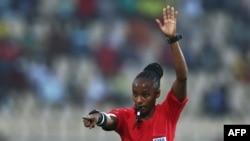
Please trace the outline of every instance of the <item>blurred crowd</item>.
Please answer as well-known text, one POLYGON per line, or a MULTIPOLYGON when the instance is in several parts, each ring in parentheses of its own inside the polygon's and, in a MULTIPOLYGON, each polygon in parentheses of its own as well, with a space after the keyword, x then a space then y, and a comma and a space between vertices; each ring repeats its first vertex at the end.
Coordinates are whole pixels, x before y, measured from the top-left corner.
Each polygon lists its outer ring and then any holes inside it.
MULTIPOLYGON (((131 83, 136 74, 147 64, 153 61, 159 61, 166 70, 165 75, 174 75, 170 51, 165 38, 160 32, 154 18, 161 18, 162 9, 167 3, 176 7, 179 12, 177 31, 185 36, 180 43, 187 61, 190 76, 193 81, 190 85, 190 97, 195 97, 199 95, 202 106, 204 111, 213 115, 220 115, 230 111, 231 104, 229 98, 234 99, 238 94, 249 100, 250 66, 250 0, 171 0, 167 1, 163 0, 17 0, 0 0, 0 107, 10 107, 14 105, 13 99, 23 97, 29 92, 43 104, 55 105, 60 106, 66 104, 70 104, 82 107, 105 103, 109 103, 119 106, 127 106, 132 104, 130 99, 131 83), (201 73, 205 83, 199 84, 196 76, 201 73), (198 92, 195 87, 203 88, 198 92), (215 79, 207 83, 211 77, 215 79)), ((235 105, 242 109, 241 105, 237 100, 235 105)), ((248 103, 244 106, 250 107, 248 103)))

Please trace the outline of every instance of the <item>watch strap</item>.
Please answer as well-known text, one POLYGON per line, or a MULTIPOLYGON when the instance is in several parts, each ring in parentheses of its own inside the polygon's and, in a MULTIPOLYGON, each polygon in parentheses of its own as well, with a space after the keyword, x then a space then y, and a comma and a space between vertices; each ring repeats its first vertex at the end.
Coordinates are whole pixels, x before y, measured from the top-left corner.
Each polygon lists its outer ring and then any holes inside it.
POLYGON ((168 43, 171 44, 176 42, 180 40, 181 38, 182 40, 182 35, 180 34, 176 34, 174 37, 170 38, 167 39, 168 43))

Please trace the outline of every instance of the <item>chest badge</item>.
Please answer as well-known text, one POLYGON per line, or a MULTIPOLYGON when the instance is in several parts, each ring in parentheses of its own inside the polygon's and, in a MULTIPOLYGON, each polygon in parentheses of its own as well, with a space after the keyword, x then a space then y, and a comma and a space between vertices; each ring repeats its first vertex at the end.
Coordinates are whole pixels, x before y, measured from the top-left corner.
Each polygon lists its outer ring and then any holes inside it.
POLYGON ((154 138, 153 141, 167 141, 166 137, 161 137, 159 138, 154 138))

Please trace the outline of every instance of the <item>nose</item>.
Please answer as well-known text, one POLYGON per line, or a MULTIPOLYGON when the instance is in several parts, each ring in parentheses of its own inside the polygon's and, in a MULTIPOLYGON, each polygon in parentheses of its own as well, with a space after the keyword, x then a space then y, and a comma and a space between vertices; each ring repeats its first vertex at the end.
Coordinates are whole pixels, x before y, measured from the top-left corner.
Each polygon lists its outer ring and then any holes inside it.
POLYGON ((135 98, 136 105, 140 106, 143 102, 143 100, 142 96, 139 96, 135 98))

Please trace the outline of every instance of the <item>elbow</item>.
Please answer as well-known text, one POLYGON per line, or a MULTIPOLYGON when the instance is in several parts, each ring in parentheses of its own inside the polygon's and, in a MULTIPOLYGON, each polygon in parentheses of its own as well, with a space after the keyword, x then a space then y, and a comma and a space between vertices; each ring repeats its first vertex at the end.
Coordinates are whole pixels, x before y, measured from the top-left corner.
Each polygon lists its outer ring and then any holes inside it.
POLYGON ((181 77, 177 77, 177 80, 180 82, 186 82, 187 80, 187 76, 183 76, 181 77))
POLYGON ((183 82, 187 81, 188 75, 188 69, 184 69, 186 70, 181 73, 178 74, 180 75, 177 75, 177 79, 182 82, 183 82))

